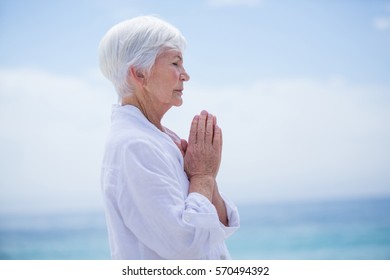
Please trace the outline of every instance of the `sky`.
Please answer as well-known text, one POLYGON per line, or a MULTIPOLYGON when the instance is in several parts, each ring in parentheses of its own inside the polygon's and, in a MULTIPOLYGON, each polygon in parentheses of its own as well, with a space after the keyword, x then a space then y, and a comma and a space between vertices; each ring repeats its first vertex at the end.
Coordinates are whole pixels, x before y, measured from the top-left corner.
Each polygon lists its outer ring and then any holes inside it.
POLYGON ((224 137, 223 157, 218 179, 219 188, 238 204, 298 200, 342 199, 390 195, 390 1, 343 0, 293 1, 273 0, 212 0, 184 1, 81 0, 51 1, 4 0, 0 5, 0 212, 69 211, 99 210, 103 207, 100 189, 100 169, 106 136, 109 128, 111 107, 117 100, 113 87, 99 72, 96 46, 107 30, 116 23, 140 15, 156 15, 179 28, 187 39, 188 45, 184 54, 184 64, 192 79, 185 85, 183 106, 170 109, 162 123, 186 139, 192 117, 204 108, 216 115, 224 137))

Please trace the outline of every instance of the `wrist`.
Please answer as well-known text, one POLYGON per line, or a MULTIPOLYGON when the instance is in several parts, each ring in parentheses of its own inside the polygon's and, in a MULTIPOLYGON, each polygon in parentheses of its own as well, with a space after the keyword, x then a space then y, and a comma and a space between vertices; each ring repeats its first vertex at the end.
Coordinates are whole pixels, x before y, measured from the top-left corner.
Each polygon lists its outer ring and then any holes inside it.
POLYGON ((199 193, 203 195, 210 200, 210 203, 212 201, 216 183, 215 178, 211 175, 195 175, 190 178, 189 194, 190 193, 195 192, 199 193))
POLYGON ((209 174, 196 174, 191 176, 190 176, 189 180, 191 181, 193 180, 197 180, 214 181, 215 183, 215 177, 213 175, 209 174))

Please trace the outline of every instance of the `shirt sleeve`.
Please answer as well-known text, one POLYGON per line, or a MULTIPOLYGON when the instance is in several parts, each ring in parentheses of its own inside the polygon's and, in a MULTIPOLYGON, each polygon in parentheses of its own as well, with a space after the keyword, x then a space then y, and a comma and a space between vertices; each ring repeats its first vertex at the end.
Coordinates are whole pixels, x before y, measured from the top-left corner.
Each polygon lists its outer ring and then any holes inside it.
POLYGON ((224 200, 227 213, 228 221, 229 225, 227 227, 222 224, 225 233, 225 237, 227 238, 233 234, 233 233, 239 229, 240 225, 240 220, 238 210, 235 204, 227 196, 222 193, 221 194, 223 200, 224 200))
POLYGON ((124 174, 123 181, 123 187, 117 196, 119 209, 126 225, 137 237, 143 244, 164 258, 169 259, 194 259, 203 257, 216 243, 224 241, 230 232, 220 222, 215 208, 207 198, 198 193, 185 194, 186 186, 181 186, 175 165, 164 151, 150 143, 142 140, 129 143, 124 148, 121 168, 124 174))

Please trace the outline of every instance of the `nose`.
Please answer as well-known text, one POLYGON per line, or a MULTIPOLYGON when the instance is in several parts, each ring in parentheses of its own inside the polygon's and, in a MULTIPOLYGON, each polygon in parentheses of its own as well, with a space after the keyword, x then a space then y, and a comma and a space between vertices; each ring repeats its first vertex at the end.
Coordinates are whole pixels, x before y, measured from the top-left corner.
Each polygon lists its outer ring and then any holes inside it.
POLYGON ((184 69, 180 76, 180 79, 183 81, 188 81, 190 80, 190 76, 188 74, 184 69))

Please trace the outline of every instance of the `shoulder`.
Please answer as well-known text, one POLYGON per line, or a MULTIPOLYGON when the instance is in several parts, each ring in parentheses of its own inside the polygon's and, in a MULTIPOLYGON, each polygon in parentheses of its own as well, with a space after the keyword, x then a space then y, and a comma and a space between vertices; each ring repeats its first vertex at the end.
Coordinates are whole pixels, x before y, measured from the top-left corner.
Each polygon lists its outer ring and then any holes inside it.
POLYGON ((153 135, 144 131, 140 131, 135 129, 124 129, 122 130, 118 130, 110 134, 108 141, 108 145, 122 153, 127 153, 140 154, 145 153, 149 151, 155 151, 162 150, 163 148, 159 140, 153 135))
POLYGON ((125 123, 115 123, 112 125, 106 140, 105 151, 105 157, 118 163, 124 161, 141 161, 150 159, 152 155, 156 156, 159 154, 163 153, 163 148, 157 136, 140 125, 135 122, 131 123, 127 122, 125 123))

